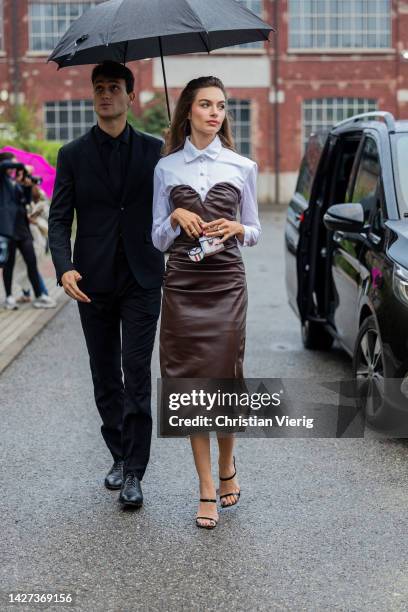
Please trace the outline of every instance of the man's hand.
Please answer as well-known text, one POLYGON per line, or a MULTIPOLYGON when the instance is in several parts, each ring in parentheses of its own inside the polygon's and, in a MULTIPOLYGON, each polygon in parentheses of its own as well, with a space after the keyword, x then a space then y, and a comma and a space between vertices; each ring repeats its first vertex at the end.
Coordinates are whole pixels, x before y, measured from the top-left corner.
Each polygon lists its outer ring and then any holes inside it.
POLYGON ((63 286, 65 293, 73 299, 77 301, 86 303, 90 303, 91 301, 88 296, 83 293, 78 287, 77 282, 81 280, 82 276, 76 270, 72 270, 64 273, 61 278, 61 282, 63 286))
POLYGON ((196 238, 202 235, 202 226, 204 223, 200 216, 185 209, 181 208, 176 208, 171 215, 171 222, 173 229, 176 229, 178 223, 181 227, 185 231, 189 238, 196 238))
POLYGON ((244 226, 240 223, 235 221, 231 221, 221 218, 214 221, 204 224, 203 228, 205 236, 210 237, 216 237, 221 238, 221 242, 224 242, 235 235, 239 241, 243 244, 245 233, 244 226))

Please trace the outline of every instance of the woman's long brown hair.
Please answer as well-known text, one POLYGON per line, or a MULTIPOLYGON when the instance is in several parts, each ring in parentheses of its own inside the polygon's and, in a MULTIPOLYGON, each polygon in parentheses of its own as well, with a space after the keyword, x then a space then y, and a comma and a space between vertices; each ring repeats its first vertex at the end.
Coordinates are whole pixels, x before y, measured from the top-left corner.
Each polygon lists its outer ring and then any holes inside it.
MULTIPOLYGON (((196 97, 198 90, 207 87, 214 87, 219 88, 227 100, 226 90, 221 80, 213 76, 208 76, 191 80, 183 90, 177 102, 170 128, 166 136, 166 140, 163 155, 168 155, 177 151, 183 148, 187 136, 191 134, 191 129, 190 122, 188 118, 192 105, 196 97)), ((230 149, 235 150, 231 127, 231 123, 227 113, 218 134, 223 146, 230 149)))

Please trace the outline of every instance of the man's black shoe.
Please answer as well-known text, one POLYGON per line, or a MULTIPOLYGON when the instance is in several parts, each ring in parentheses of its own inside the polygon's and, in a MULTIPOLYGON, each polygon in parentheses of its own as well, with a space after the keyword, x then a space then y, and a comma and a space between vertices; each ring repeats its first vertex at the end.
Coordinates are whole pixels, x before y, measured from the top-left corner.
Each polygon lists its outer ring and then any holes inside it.
POLYGON ((110 470, 106 476, 105 481, 105 487, 111 490, 116 490, 120 489, 123 483, 123 464, 124 464, 123 460, 116 460, 110 470))
POLYGON ((125 478, 119 497, 119 502, 126 506, 138 507, 142 506, 143 502, 143 495, 140 481, 134 473, 128 473, 125 478))

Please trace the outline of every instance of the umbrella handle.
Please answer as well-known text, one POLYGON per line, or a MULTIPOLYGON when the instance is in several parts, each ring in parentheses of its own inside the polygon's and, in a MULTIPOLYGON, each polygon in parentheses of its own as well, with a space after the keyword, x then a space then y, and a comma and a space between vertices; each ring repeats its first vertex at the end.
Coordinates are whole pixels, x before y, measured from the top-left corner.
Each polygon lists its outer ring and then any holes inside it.
POLYGON ((162 43, 161 37, 158 37, 159 41, 160 53, 162 67, 164 82, 167 108, 169 123, 170 126, 171 120, 171 116, 169 100, 167 84, 165 68, 163 56, 162 43))

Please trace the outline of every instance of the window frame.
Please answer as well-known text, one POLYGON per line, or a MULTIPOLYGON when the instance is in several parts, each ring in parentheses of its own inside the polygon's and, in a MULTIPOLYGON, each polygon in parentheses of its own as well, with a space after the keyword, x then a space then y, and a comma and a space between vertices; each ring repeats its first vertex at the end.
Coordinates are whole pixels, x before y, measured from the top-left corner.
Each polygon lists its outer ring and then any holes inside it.
MULTIPOLYGON (((335 14, 329 4, 332 0, 319 0, 326 3, 323 13, 316 9, 311 11, 309 17, 311 24, 309 30, 302 26, 294 31, 292 25, 294 19, 300 14, 295 12, 295 0, 288 0, 288 47, 287 52, 292 54, 323 53, 339 54, 366 53, 397 53, 392 45, 393 35, 392 0, 388 0, 388 11, 380 12, 378 7, 374 16, 370 11, 358 13, 353 11, 343 14, 338 8, 335 14), (361 38, 367 38, 371 35, 377 36, 376 45, 356 45, 344 46, 343 42, 334 47, 330 44, 317 44, 315 39, 321 36, 328 40, 331 34, 340 38, 352 32, 355 40, 361 40, 361 38), (335 29, 331 30, 327 28, 327 19, 348 19, 349 23, 354 23, 358 14, 364 25, 361 30, 340 27, 337 22, 335 29), (293 46, 293 41, 296 36, 299 37, 303 35, 312 38, 310 46, 293 46), (377 29, 373 32, 367 25, 369 17, 376 20, 377 29), (387 29, 378 29, 378 25, 384 20, 384 16, 388 18, 387 29), (315 27, 316 20, 325 20, 325 25, 320 28, 315 27), (382 46, 377 45, 381 37, 386 37, 386 44, 382 46)), ((341 2, 337 0, 339 7, 341 2)), ((305 16, 302 11, 300 15, 305 16)))
POLYGON ((46 140, 53 142, 57 141, 67 142, 80 136, 90 129, 96 123, 96 117, 93 105, 93 99, 86 99, 53 100, 45 101, 43 104, 43 121, 46 140), (63 111, 67 111, 68 115, 66 124, 56 120, 53 125, 47 123, 47 110, 57 114, 63 111), (79 110, 82 114, 92 109, 93 113, 93 118, 92 122, 74 122, 72 116, 73 112, 79 110), (66 127, 68 130, 68 138, 60 138, 60 130, 66 127), (53 128, 56 132, 56 138, 48 138, 48 130, 53 128), (81 130, 81 134, 74 134, 74 130, 78 125, 81 130), (58 107, 61 103, 65 103, 67 106, 62 108, 58 107), (80 103, 77 108, 73 105, 80 103), (53 105, 54 108, 51 108, 47 105, 53 105))
POLYGON ((310 123, 311 128, 309 133, 306 128, 309 124, 305 117, 305 110, 318 111, 319 107, 309 109, 305 106, 309 103, 322 103, 320 107, 323 111, 327 111, 330 107, 327 103, 329 100, 333 102, 332 108, 334 116, 341 111, 346 114, 348 110, 353 112, 348 116, 350 117, 356 114, 378 110, 378 100, 374 98, 370 98, 342 96, 321 96, 323 97, 303 98, 301 108, 301 131, 302 153, 304 152, 311 134, 318 133, 329 134, 334 125, 347 118, 345 115, 342 117, 333 117, 332 122, 325 124, 325 120, 314 121, 323 127, 313 127, 313 117, 310 123), (339 99, 343 101, 343 105, 338 104, 339 99), (374 103, 371 108, 372 101, 374 103))
POLYGON ((58 41, 68 28, 84 11, 70 21, 68 15, 59 17, 54 12, 48 20, 41 15, 33 18, 32 11, 32 7, 38 6, 42 7, 49 6, 54 11, 54 7, 61 6, 90 5, 87 9, 91 8, 104 1, 102 0, 37 0, 28 0, 28 13, 27 17, 28 33, 28 39, 27 56, 38 56, 47 55, 52 52, 58 41), (42 45, 40 49, 35 49, 32 42, 38 39, 41 43, 45 38, 55 38, 55 42, 53 42, 51 48, 46 48, 42 45), (64 30, 60 33, 54 29, 54 24, 59 21, 65 21, 64 30), (40 34, 33 33, 32 25, 34 21, 40 23, 40 34), (45 25, 50 20, 53 26, 50 33, 45 34, 45 25))
MULTIPOLYGON (((228 54, 237 55, 241 54, 258 55, 266 54, 267 50, 265 45, 265 41, 256 41, 251 43, 245 43, 238 45, 230 47, 225 47, 211 51, 211 55, 219 54, 223 55, 228 54)), ((241 4, 245 6, 247 2, 254 2, 259 1, 261 6, 259 14, 254 11, 261 19, 264 19, 265 9, 264 0, 236 0, 241 4)), ((249 6, 249 10, 252 10, 249 6)))
MULTIPOLYGON (((228 103, 227 112, 231 116, 234 139, 237 150, 239 154, 249 158, 253 159, 252 130, 253 113, 252 112, 252 98, 238 98, 232 97, 228 99, 228 103), (237 146, 238 142, 238 139, 236 135, 236 131, 237 125, 247 125, 249 130, 248 142, 249 144, 249 153, 242 153, 241 148, 237 146), (240 111, 241 110, 240 105, 243 103, 247 103, 246 107, 249 112, 249 119, 247 122, 237 121, 234 114, 231 111, 234 104, 237 104, 237 110, 240 111)), ((246 142, 246 139, 240 139, 239 142, 246 142)))

